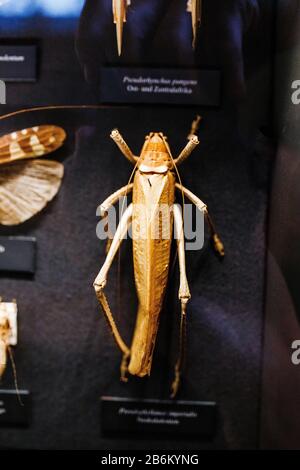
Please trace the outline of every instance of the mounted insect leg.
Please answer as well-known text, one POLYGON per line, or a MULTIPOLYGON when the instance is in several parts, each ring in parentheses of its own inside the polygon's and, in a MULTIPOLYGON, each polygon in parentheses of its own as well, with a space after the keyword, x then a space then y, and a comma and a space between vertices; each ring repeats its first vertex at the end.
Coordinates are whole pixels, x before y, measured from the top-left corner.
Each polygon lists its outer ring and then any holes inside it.
POLYGON ((126 143, 118 129, 115 129, 111 132, 110 137, 112 138, 123 154, 133 165, 136 165, 138 158, 134 156, 133 152, 132 152, 127 143, 126 143))
POLYGON ((110 248, 113 238, 113 237, 109 229, 108 218, 108 210, 114 205, 118 202, 121 197, 126 197, 131 191, 132 193, 133 185, 132 183, 121 188, 114 193, 105 200, 97 209, 96 215, 101 217, 107 221, 106 225, 105 225, 104 229, 107 235, 106 255, 110 248))
POLYGON ((192 152, 195 148, 200 142, 197 136, 195 135, 189 135, 189 140, 188 142, 180 154, 174 161, 175 165, 179 166, 182 163, 190 156, 192 152))
POLYGON ((117 345, 123 354, 123 359, 121 365, 121 381, 127 381, 126 376, 128 360, 130 355, 130 350, 125 343, 122 338, 117 327, 110 308, 106 297, 103 291, 107 281, 107 275, 114 259, 131 223, 132 219, 133 206, 131 203, 124 213, 120 221, 105 261, 101 269, 94 282, 94 286, 97 297, 101 305, 117 345))
POLYGON ((183 219, 181 209, 177 204, 173 206, 175 232, 178 246, 178 256, 180 276, 179 299, 181 303, 180 337, 179 342, 179 353, 175 368, 175 376, 171 388, 171 399, 176 397, 180 384, 181 373, 184 360, 186 329, 186 312, 187 304, 191 297, 186 274, 185 249, 184 240, 183 219))
POLYGON ((212 240, 214 249, 220 257, 224 257, 225 253, 224 246, 215 228, 214 224, 210 215, 207 208, 206 204, 202 201, 195 195, 189 190, 178 183, 175 184, 176 188, 184 194, 204 215, 209 227, 210 233, 212 240))

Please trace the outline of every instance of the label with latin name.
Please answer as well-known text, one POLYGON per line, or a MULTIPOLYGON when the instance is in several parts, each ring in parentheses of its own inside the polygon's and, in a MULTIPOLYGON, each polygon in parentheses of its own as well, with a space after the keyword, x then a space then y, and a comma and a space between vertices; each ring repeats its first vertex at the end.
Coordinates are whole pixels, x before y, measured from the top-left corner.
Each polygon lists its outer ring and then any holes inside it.
POLYGON ((25 427, 29 426, 30 422, 31 412, 31 396, 29 391, 25 390, 0 390, 0 427, 25 427))
POLYGON ((216 402, 190 401, 153 400, 149 399, 142 400, 112 397, 101 397, 101 421, 103 434, 116 435, 124 434, 128 436, 129 434, 136 435, 143 434, 190 437, 200 437, 211 438, 215 435, 216 421, 216 402))
POLYGON ((160 104, 210 106, 216 107, 220 105, 221 74, 219 70, 188 69, 135 68, 115 67, 102 67, 100 75, 101 79, 100 86, 100 101, 104 103, 119 104, 160 104))
POLYGON ((6 81, 21 81, 19 82, 34 81, 37 79, 37 45, 24 45, 0 44, 0 79, 6 81))

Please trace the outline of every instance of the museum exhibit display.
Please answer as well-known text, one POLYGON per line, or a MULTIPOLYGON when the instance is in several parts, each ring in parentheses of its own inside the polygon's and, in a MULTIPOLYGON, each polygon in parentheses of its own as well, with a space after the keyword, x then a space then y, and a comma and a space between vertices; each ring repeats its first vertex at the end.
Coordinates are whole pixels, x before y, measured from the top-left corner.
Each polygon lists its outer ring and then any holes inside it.
POLYGON ((300 9, 297 0, 23 0, 0 2, 0 363, 0 450, 97 451, 100 463, 119 463, 118 454, 138 459, 138 452, 148 450, 150 464, 153 452, 167 456, 175 449, 189 460, 203 451, 230 450, 300 449, 300 344, 298 278, 299 238, 298 181, 300 77, 298 68, 300 9))
POLYGON ((10 348, 12 346, 17 346, 17 306, 16 302, 3 302, 0 297, 0 377, 1 379, 6 369, 7 361, 7 356, 8 352, 12 358, 12 354, 10 348))
POLYGON ((0 191, 1 195, 0 210, 0 224, 5 225, 16 225, 26 221, 44 208, 48 202, 52 200, 59 190, 63 176, 63 164, 50 160, 36 160, 36 158, 50 153, 58 149, 63 143, 66 137, 64 130, 54 126, 34 126, 34 127, 11 133, 0 138, 0 161, 2 166, 0 176, 0 191), (18 163, 21 159, 22 163, 18 163))

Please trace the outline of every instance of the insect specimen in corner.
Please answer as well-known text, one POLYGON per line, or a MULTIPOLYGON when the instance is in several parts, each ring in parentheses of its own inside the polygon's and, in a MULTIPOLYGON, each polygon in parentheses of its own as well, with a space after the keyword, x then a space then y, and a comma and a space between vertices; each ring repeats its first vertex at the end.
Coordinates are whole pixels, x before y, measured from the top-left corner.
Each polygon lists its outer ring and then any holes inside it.
POLYGON ((201 24, 202 18, 202 0, 188 0, 187 5, 187 10, 190 14, 191 12, 192 22, 193 40, 192 44, 194 49, 196 45, 197 35, 198 29, 201 24))
POLYGON ((183 345, 184 341, 187 304, 191 297, 186 273, 185 256, 185 244, 183 230, 183 219, 181 209, 175 202, 175 190, 179 191, 186 199, 191 201, 204 214, 209 226, 214 248, 220 256, 224 257, 224 247, 215 229, 206 205, 188 189, 182 186, 180 179, 176 182, 176 174, 179 178, 177 167, 185 161, 199 142, 196 136, 192 137, 177 158, 173 158, 166 138, 162 132, 152 132, 147 136, 139 157, 133 154, 118 130, 113 130, 111 136, 125 157, 134 165, 133 182, 120 189, 106 199, 100 206, 101 217, 107 218, 108 210, 122 198, 132 191, 132 202, 125 211, 121 218, 104 263, 94 282, 95 291, 110 327, 114 338, 123 355, 121 366, 121 379, 126 382, 128 373, 141 377, 150 375, 154 348, 159 324, 159 319, 167 284, 170 261, 170 253, 173 234, 173 223, 176 230, 180 275, 179 298, 181 305, 180 339, 179 354, 175 368, 175 376, 172 386, 172 397, 176 396, 179 386, 184 352, 183 345), (104 291, 107 281, 109 270, 130 225, 132 225, 134 275, 139 305, 132 344, 129 348, 122 338, 117 327, 104 291), (158 233, 153 227, 155 220, 159 220, 158 233), (161 211, 161 206, 168 206, 169 211, 161 211), (164 236, 168 228, 169 237, 164 236))
POLYGON ((10 346, 15 346, 17 343, 17 305, 15 301, 9 303, 3 302, 0 297, 0 380, 3 375, 5 371, 7 362, 7 351, 9 351, 10 346))
POLYGON ((52 125, 42 125, 14 132, 0 137, 0 225, 16 225, 24 222, 39 212, 52 200, 59 190, 65 169, 62 164, 56 161, 37 158, 53 152, 62 146, 66 137, 66 133, 62 128, 52 125))
POLYGON ((115 24, 116 24, 116 33, 117 41, 118 55, 120 56, 122 52, 122 46, 123 30, 124 24, 126 21, 127 9, 129 5, 130 7, 131 1, 132 0, 112 0, 113 19, 115 24))

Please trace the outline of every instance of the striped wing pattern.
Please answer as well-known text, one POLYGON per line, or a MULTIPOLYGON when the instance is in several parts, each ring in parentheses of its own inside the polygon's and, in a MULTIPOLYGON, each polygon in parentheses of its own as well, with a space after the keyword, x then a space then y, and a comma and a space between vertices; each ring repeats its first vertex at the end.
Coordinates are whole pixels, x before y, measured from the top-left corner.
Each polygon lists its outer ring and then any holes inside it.
POLYGON ((13 161, 39 157, 50 153, 56 150, 62 146, 66 137, 65 131, 59 127, 51 125, 42 125, 19 131, 13 132, 4 136, 0 137, 0 165, 13 162, 13 161))
POLYGON ((50 153, 61 147, 66 137, 65 131, 61 128, 54 126, 40 126, 26 129, 8 134, 0 138, 0 224, 9 226, 23 223, 41 211, 55 196, 59 190, 63 178, 64 168, 61 163, 50 160, 36 160, 36 158, 50 153))

